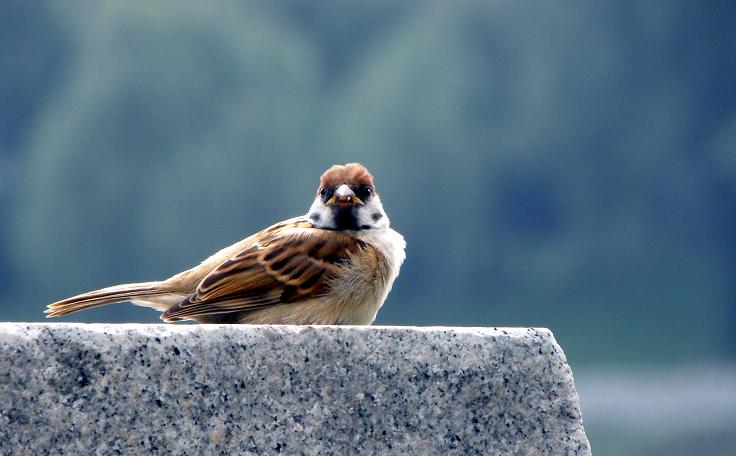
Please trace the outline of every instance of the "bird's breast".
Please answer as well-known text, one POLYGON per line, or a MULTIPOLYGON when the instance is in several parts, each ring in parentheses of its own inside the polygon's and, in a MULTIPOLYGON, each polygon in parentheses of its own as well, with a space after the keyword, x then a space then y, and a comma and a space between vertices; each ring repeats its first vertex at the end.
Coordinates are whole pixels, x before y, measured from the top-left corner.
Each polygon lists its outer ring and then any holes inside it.
POLYGON ((363 250, 350 256, 350 261, 344 266, 344 270, 332 281, 332 291, 337 299, 336 304, 339 324, 369 325, 374 321, 377 313, 390 291, 404 257, 404 247, 403 238, 392 230, 386 230, 394 232, 398 239, 385 231, 374 233, 361 234, 360 238, 363 243, 363 250))

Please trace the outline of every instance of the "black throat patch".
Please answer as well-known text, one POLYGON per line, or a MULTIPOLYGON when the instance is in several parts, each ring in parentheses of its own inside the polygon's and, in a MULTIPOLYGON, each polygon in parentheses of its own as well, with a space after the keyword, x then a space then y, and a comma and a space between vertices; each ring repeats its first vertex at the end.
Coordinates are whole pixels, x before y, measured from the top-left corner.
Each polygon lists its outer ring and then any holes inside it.
POLYGON ((357 218, 357 208, 354 206, 348 206, 346 207, 336 207, 334 220, 335 222, 335 230, 359 230, 360 228, 357 218))

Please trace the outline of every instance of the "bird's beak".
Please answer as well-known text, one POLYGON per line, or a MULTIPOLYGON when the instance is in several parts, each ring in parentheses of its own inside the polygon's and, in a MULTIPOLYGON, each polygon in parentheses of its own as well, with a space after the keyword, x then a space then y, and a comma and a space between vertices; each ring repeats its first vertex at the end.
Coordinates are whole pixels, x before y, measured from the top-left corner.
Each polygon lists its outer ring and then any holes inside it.
POLYGON ((363 201, 358 198, 348 185, 344 184, 337 188, 337 189, 332 197, 327 202, 328 205, 341 206, 349 206, 360 205, 364 204, 363 201))

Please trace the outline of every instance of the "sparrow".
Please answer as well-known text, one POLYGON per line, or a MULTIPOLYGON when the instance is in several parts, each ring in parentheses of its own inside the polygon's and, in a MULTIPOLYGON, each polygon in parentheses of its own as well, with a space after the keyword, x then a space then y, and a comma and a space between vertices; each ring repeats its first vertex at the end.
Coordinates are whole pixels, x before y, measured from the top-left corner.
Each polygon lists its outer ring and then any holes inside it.
POLYGON ((315 198, 306 215, 277 223, 217 252, 196 266, 162 281, 124 284, 88 292, 50 304, 45 312, 48 317, 56 317, 99 306, 125 301, 162 311, 161 319, 166 322, 189 320, 202 323, 238 324, 349 325, 371 325, 389 293, 405 258, 405 239, 393 230, 375 187, 373 177, 365 167, 355 162, 344 165, 334 165, 322 174, 315 198))

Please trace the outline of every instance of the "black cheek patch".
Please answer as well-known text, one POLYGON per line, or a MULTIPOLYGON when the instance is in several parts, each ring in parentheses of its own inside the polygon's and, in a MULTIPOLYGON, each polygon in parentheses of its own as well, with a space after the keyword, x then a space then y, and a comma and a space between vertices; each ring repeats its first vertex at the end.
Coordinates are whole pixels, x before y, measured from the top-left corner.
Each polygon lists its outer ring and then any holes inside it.
POLYGON ((319 222, 321 218, 320 214, 318 213, 313 213, 308 217, 315 222, 319 222))
POLYGON ((376 222, 382 218, 384 216, 380 213, 373 213, 371 217, 374 222, 376 222))

